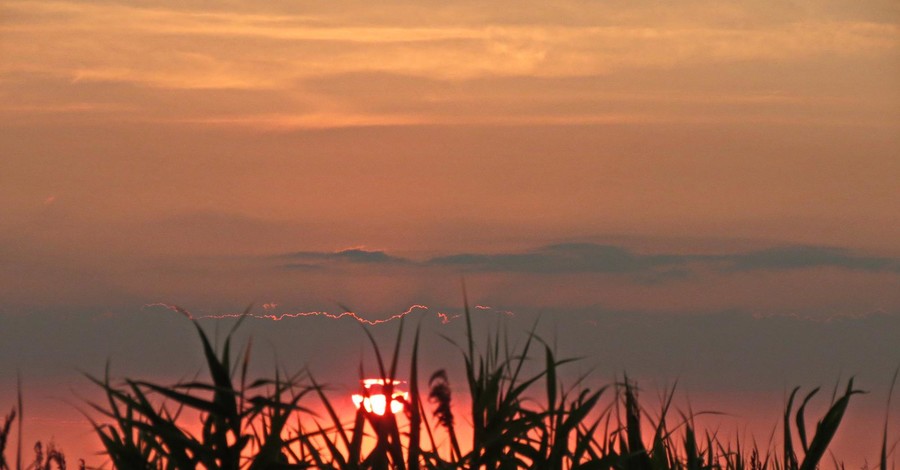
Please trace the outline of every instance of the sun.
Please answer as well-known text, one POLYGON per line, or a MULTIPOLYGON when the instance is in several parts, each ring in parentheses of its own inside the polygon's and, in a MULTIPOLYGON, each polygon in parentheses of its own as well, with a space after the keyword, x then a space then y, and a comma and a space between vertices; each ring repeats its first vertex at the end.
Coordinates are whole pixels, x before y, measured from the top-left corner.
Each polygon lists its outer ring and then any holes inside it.
POLYGON ((409 398, 409 393, 395 388, 399 385, 406 382, 388 379, 373 378, 361 380, 363 387, 363 393, 352 395, 352 401, 357 409, 363 408, 367 412, 380 416, 384 416, 389 409, 391 414, 396 414, 402 412, 409 398), (387 393, 390 393, 391 399, 388 405, 387 393))

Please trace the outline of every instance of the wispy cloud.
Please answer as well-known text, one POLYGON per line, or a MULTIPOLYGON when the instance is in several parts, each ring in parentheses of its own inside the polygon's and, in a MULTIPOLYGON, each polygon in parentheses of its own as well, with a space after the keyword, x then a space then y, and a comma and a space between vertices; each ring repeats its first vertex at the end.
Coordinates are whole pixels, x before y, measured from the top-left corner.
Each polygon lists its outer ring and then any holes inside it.
MULTIPOLYGON (((377 8, 357 4, 351 9, 309 4, 286 6, 233 2, 225 6, 159 3, 152 7, 117 2, 13 1, 0 5, 3 60, 0 64, 0 94, 16 100, 8 118, 22 119, 20 114, 85 112, 118 111, 106 118, 272 129, 317 128, 425 124, 534 125, 684 122, 702 123, 743 122, 898 125, 892 109, 885 116, 883 93, 893 93, 893 82, 860 95, 860 87, 842 86, 855 93, 815 90, 823 64, 833 64, 839 78, 860 60, 888 64, 898 56, 900 26, 891 16, 824 11, 815 4, 802 7, 741 5, 728 7, 698 1, 672 7, 638 2, 627 6, 576 3, 551 10, 535 3, 527 9, 462 5, 438 9, 404 1, 377 8), (204 91, 277 93, 274 102, 261 95, 257 102, 229 113, 214 109, 204 91), (115 102, 82 100, 86 83, 136 88, 115 102), (406 85, 396 84, 384 93, 375 93, 368 87, 385 75, 432 83, 431 89, 405 95, 406 85), (45 95, 66 94, 63 100, 17 99, 34 80, 42 80, 45 95), (166 92, 192 92, 187 105, 157 110, 166 92), (741 74, 721 75, 722 67, 738 67, 748 63, 762 71, 755 80, 741 74), (562 90, 572 89, 565 80, 591 78, 591 88, 568 98, 562 90), (878 108, 868 119, 836 112, 833 108, 860 110, 868 106, 878 108), (548 79, 526 91, 499 80, 548 79), (315 90, 314 81, 346 83, 333 94, 315 90), (666 75, 655 96, 646 82, 652 74, 666 75), (779 76, 777 89, 757 89, 769 76, 779 76), (730 84, 718 90, 709 89, 710 75, 730 84), (840 105, 830 101, 836 94, 855 103, 840 105), (639 97, 626 84, 641 83, 639 97), (482 90, 474 82, 495 80, 482 90), (606 83, 603 78, 620 75, 618 82, 606 83), (802 106, 785 105, 785 101, 800 101, 802 106), (505 91, 514 88, 512 102, 505 91)), ((230 96, 213 102, 241 102, 241 96, 230 96)), ((873 4, 873 12, 891 11, 873 4)))
MULTIPOLYGON (((792 22, 755 22, 754 28, 733 28, 734 17, 752 18, 753 11, 726 11, 711 9, 698 20, 685 17, 621 16, 619 23, 597 22, 587 25, 566 16, 528 23, 505 21, 498 14, 479 22, 459 21, 468 16, 464 10, 454 19, 435 15, 416 26, 387 18, 360 22, 334 11, 265 12, 233 11, 204 12, 181 8, 149 8, 119 4, 6 2, 4 9, 12 19, 1 28, 9 39, 3 69, 41 68, 85 80, 122 80, 167 87, 249 87, 288 86, 295 78, 359 71, 381 71, 452 79, 525 75, 553 77, 601 74, 625 68, 666 68, 685 63, 799 59, 826 54, 848 55, 881 53, 895 50, 900 31, 897 25, 860 20, 838 22, 828 18, 807 18, 792 22), (34 41, 48 45, 37 50, 27 44, 34 41)), ((395 4, 397 16, 418 9, 413 4, 395 4)), ((601 7, 585 13, 599 18, 601 7)), ((647 7, 634 6, 632 12, 645 11, 647 7)))

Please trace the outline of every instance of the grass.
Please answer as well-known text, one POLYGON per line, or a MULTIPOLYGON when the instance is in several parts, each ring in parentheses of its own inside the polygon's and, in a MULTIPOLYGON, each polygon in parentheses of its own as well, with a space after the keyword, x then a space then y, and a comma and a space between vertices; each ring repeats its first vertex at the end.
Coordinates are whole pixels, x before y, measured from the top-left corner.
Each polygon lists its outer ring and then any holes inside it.
MULTIPOLYGON (((89 404, 93 411, 86 414, 114 469, 219 469, 282 470, 312 468, 349 469, 482 469, 721 470, 813 470, 821 466, 852 398, 859 393, 850 379, 812 429, 807 429, 807 405, 818 396, 818 388, 804 395, 794 388, 785 407, 780 448, 723 440, 717 434, 698 430, 694 413, 672 411, 674 388, 666 393, 656 418, 648 418, 636 384, 625 376, 620 382, 597 388, 589 387, 586 375, 565 387, 559 371, 573 359, 561 359, 531 330, 521 348, 514 347, 499 331, 488 334, 483 349, 477 348, 471 313, 465 308, 466 344, 457 345, 465 370, 465 389, 471 407, 463 411, 455 404, 448 374, 443 369, 431 374, 425 390, 420 389, 419 362, 420 331, 416 329, 410 349, 410 370, 401 377, 397 361, 404 349, 404 324, 401 319, 391 357, 384 357, 372 334, 366 329, 388 397, 395 379, 404 378, 410 386, 404 414, 379 416, 359 408, 351 418, 340 416, 330 398, 328 389, 307 372, 290 375, 276 369, 274 378, 250 380, 248 373, 252 342, 236 350, 232 342, 239 320, 220 345, 214 345, 201 327, 194 323, 206 362, 206 377, 165 385, 134 379, 111 380, 108 367, 103 377, 89 377, 105 394, 104 402, 89 404), (457 433, 458 416, 471 425, 471 442, 462 442, 457 433), (527 361, 543 364, 536 373, 527 361)), ((13 469, 3 455, 17 416, 21 425, 22 401, 0 424, 0 470, 13 469)), ((58 450, 37 448, 37 459, 26 470, 65 468, 65 459, 58 450)), ((886 424, 879 463, 886 470, 889 453, 886 424)), ((18 456, 14 469, 23 469, 18 456)))
MULTIPOLYGON (((0 423, 0 470, 9 470, 13 468, 17 470, 22 470, 22 427, 24 412, 22 395, 21 378, 17 375, 17 404, 5 417, 0 423), (18 417, 18 442, 14 467, 8 462, 5 456, 5 451, 12 434, 12 426, 18 417)), ((50 441, 45 448, 41 441, 37 441, 34 446, 35 459, 32 463, 24 467, 27 470, 66 470, 67 466, 65 455, 50 441)), ((85 469, 84 461, 80 461, 79 469, 85 469)))

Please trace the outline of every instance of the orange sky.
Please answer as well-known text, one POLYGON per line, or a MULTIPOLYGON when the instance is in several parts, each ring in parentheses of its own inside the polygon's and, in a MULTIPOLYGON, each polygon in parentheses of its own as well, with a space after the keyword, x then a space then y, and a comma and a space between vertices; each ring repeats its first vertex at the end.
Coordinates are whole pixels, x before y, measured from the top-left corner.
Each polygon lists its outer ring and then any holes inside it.
MULTIPOLYGON (((127 349, 62 335, 51 349, 35 333, 62 318, 88 333, 97 322, 159 314, 142 306, 157 302, 178 304, 200 314, 238 312, 251 302, 276 304, 281 312, 338 311, 337 302, 381 319, 416 304, 429 305, 428 316, 460 306, 459 277, 466 276, 473 302, 562 322, 592 314, 786 317, 820 321, 837 317, 900 316, 900 11, 895 1, 770 0, 730 3, 704 1, 416 2, 210 2, 32 1, 7 0, 0 4, 0 322, 0 387, 10 384, 8 370, 54 364, 63 356, 73 368, 99 366, 104 355, 127 355, 127 349)), ((897 351, 873 347, 846 359, 844 372, 872 371, 872 353, 887 365, 900 363, 897 351)), ((799 327, 789 340, 807 354, 822 347, 799 327)), ((61 368, 39 380, 71 380, 61 368)), ((781 390, 785 383, 766 375, 769 390, 781 390)), ((152 369, 155 358, 132 357, 152 369)))
MULTIPOLYGON (((897 209, 900 43, 899 14, 891 2, 868 2, 865 7, 839 2, 755 2, 744 4, 610 2, 515 5, 392 3, 386 5, 268 2, 266 7, 236 1, 210 10, 206 3, 11 2, 2 6, 0 84, 2 122, 4 231, 33 240, 38 231, 65 250, 85 248, 103 237, 98 224, 138 238, 139 251, 194 252, 189 236, 166 240, 162 248, 141 237, 161 224, 229 225, 271 234, 257 252, 309 247, 332 250, 361 245, 397 251, 482 248, 497 241, 531 243, 608 235, 750 238, 782 243, 839 245, 900 254, 900 213, 897 209), (41 223, 66 229, 60 234, 49 233, 41 223)), ((220 249, 249 251, 244 234, 220 249)), ((103 245, 134 245, 115 235, 103 245)), ((201 247, 215 235, 200 232, 201 247)))

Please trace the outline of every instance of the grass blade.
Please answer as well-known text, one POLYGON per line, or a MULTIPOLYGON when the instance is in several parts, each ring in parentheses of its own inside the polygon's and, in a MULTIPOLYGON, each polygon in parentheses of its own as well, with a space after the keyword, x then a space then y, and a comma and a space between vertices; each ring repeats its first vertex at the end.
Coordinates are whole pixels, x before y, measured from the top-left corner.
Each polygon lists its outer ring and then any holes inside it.
POLYGON ((882 443, 879 462, 881 470, 887 470, 887 443, 888 425, 890 413, 890 406, 894 388, 898 377, 898 373, 900 373, 900 366, 895 371, 889 389, 886 407, 884 427, 882 437, 882 443))
POLYGON ((793 403, 800 387, 795 387, 790 394, 785 410, 783 422, 784 429, 783 450, 783 470, 796 470, 798 465, 796 454, 793 449, 793 444, 790 420, 793 403))
POLYGON ((805 426, 804 412, 808 403, 815 394, 821 389, 817 387, 809 393, 807 395, 802 402, 800 407, 798 409, 796 416, 796 422, 798 433, 804 453, 808 453, 809 449, 807 442, 807 436, 805 426))
POLYGON ((853 381, 852 377, 849 381, 845 394, 836 401, 828 411, 822 421, 818 423, 815 436, 813 438, 808 451, 799 470, 815 470, 826 451, 829 444, 836 432, 849 403, 850 398, 852 395, 865 392, 853 389, 853 381))
POLYGON ((420 442, 421 425, 420 400, 418 385, 418 352, 421 322, 416 330, 415 336, 413 342, 413 347, 411 359, 409 391, 410 395, 409 403, 406 404, 410 412, 410 419, 409 440, 407 446, 407 453, 408 457, 407 466, 410 470, 419 470, 419 457, 421 453, 420 442))

